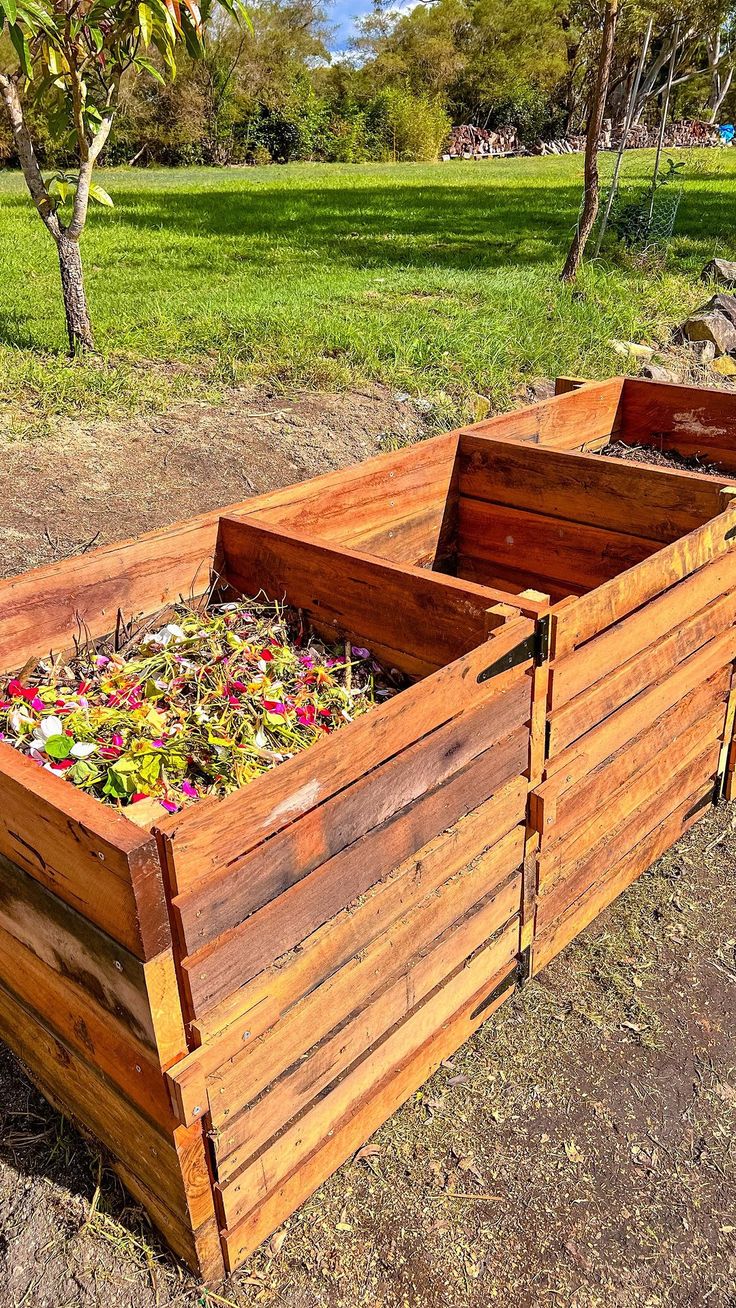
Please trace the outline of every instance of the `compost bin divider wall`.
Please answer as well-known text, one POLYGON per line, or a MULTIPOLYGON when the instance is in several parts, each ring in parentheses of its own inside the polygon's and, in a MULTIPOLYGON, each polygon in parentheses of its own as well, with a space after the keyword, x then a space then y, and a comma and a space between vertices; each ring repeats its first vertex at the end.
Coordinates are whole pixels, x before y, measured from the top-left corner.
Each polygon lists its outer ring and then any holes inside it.
POLYGON ((639 441, 649 433, 736 466, 736 399, 618 379, 577 385, 549 401, 269 495, 0 583, 0 667, 15 670, 41 650, 101 636, 135 614, 152 615, 181 596, 277 589, 326 634, 361 640, 415 681, 387 704, 225 799, 208 798, 148 832, 3 745, 0 749, 0 1030, 49 1097, 109 1149, 117 1171, 176 1250, 208 1280, 238 1265, 512 993, 526 972, 538 969, 694 821, 716 794, 735 785, 736 513, 727 481, 624 464, 591 454, 610 439, 639 441))

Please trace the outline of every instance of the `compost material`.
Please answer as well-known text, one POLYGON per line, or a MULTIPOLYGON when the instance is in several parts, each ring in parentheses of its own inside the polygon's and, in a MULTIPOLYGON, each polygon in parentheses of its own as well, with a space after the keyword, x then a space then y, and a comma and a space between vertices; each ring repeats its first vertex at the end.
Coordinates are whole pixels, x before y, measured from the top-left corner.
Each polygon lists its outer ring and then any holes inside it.
POLYGON ((597 452, 601 455, 668 468, 699 473, 723 478, 728 475, 727 471, 715 463, 704 462, 698 455, 685 456, 674 450, 661 450, 652 445, 644 444, 632 445, 619 441, 609 443, 597 452))
POLYGON ((395 694, 399 680, 374 661, 369 650, 346 642, 339 646, 327 644, 310 632, 297 611, 261 596, 202 609, 185 604, 166 610, 164 625, 153 624, 116 649, 116 641, 84 644, 67 663, 62 657, 32 662, 0 690, 0 737, 46 768, 106 801, 126 805, 152 799, 172 814, 205 794, 226 795, 395 694))

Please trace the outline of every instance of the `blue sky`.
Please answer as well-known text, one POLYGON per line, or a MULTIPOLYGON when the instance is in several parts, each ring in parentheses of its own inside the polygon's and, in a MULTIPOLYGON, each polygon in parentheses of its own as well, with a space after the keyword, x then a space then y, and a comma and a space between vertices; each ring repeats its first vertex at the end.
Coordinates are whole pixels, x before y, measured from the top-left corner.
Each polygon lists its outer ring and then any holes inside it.
POLYGON ((368 12, 371 8, 370 0, 334 0, 326 5, 330 22, 335 28, 331 43, 333 49, 337 51, 345 48, 352 30, 355 17, 359 14, 368 12))

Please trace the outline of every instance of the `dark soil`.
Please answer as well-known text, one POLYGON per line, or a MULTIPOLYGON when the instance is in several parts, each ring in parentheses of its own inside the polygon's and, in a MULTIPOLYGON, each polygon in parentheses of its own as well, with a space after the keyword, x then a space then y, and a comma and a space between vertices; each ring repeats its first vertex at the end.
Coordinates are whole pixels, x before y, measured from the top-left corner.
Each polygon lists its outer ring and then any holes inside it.
POLYGON ((723 478, 730 475, 718 465, 705 462, 697 456, 684 456, 675 450, 663 450, 651 445, 631 445, 618 441, 608 444, 597 452, 602 455, 679 470, 699 473, 723 478))
MULTIPOLYGON (((599 1308, 736 1308, 736 911, 736 840, 732 805, 713 810, 537 979, 506 1005, 230 1281, 210 1296, 173 1259, 97 1153, 32 1089, 15 1059, 0 1047, 0 1273, 5 1302, 13 1308, 253 1308, 599 1308)), ((0 451, 0 466, 15 491, 5 502, 4 572, 81 549, 100 530, 108 540, 358 458, 421 430, 418 415, 380 392, 371 397, 242 398, 224 413, 186 408, 177 416, 74 431, 72 443, 35 441, 0 451)))

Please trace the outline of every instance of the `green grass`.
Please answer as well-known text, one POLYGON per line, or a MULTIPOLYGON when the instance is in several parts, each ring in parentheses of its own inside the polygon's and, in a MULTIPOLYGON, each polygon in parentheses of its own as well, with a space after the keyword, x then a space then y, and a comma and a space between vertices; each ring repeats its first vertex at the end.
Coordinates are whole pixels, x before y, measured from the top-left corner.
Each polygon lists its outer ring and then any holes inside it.
MULTIPOLYGON (((370 379, 431 398, 441 412, 472 411, 474 393, 490 396, 495 407, 507 406, 525 381, 566 372, 596 376, 622 370, 607 341, 612 337, 656 341, 703 295, 696 276, 708 257, 736 253, 736 150, 691 152, 676 234, 664 269, 644 269, 621 257, 586 267, 574 291, 559 284, 559 273, 580 202, 581 156, 443 165, 296 166, 251 170, 109 171, 103 179, 117 207, 92 213, 83 244, 88 290, 101 356, 90 363, 70 363, 64 359, 64 333, 53 244, 30 207, 19 175, 0 174, 0 394, 31 421, 57 414, 121 412, 138 407, 163 407, 177 395, 215 392, 223 386, 263 379, 276 386, 340 387, 370 379)), ((650 153, 627 156, 627 174, 644 176, 652 165, 650 153)))

